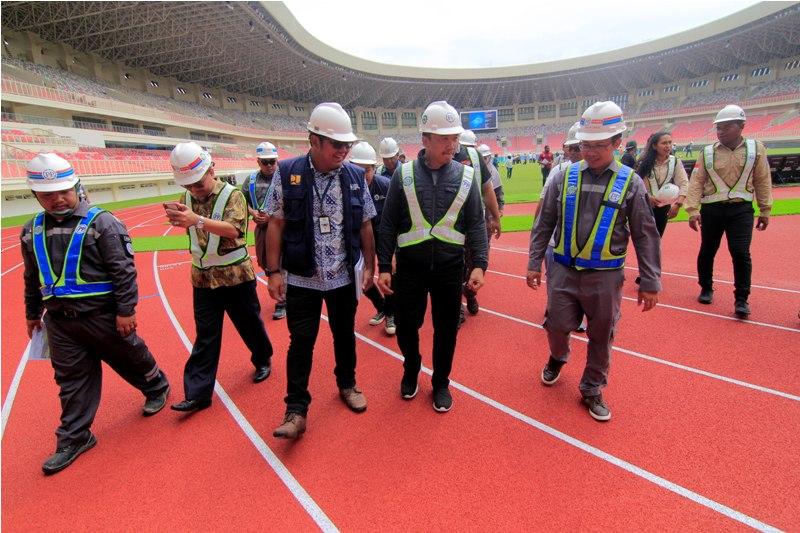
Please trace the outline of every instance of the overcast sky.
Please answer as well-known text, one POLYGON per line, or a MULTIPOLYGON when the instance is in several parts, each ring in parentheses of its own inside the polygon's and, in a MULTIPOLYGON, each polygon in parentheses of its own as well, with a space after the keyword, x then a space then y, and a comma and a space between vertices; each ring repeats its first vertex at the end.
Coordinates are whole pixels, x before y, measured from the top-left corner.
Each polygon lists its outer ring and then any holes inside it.
POLYGON ((306 0, 285 0, 286 5, 309 32, 324 43, 352 55, 385 63, 430 67, 481 67, 523 64, 562 59, 611 50, 674 34, 726 16, 756 3, 739 0, 612 1, 562 0, 515 1, 465 0, 459 2, 404 0, 310 2, 306 0))

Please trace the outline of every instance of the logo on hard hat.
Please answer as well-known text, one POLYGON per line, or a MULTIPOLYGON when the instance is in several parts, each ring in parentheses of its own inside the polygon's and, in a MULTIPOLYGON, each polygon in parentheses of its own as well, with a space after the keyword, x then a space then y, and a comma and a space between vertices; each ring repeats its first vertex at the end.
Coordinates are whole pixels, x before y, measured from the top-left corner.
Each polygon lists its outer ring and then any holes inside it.
POLYGON ((75 233, 80 235, 81 234, 85 233, 87 231, 88 227, 86 224, 81 224, 76 227, 75 233))
POLYGON ((46 170, 42 171, 42 175, 43 179, 47 180, 51 180, 56 179, 57 175, 56 171, 52 169, 44 169, 46 170))
POLYGON ((454 114, 448 112, 445 116, 446 121, 451 123, 455 121, 455 117, 454 114))
POLYGON ((609 200, 613 202, 617 202, 619 201, 621 197, 620 193, 616 192, 613 192, 609 194, 609 200))
POLYGON ((426 124, 428 120, 428 118, 427 114, 423 114, 422 117, 422 124, 426 124))

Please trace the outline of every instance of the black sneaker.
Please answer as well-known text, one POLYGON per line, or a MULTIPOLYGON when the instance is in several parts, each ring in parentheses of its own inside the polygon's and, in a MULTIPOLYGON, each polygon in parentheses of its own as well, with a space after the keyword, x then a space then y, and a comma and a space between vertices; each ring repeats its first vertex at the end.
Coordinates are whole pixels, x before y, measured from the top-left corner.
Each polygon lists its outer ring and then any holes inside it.
POLYGON ((565 362, 557 360, 551 356, 542 371, 541 376, 542 383, 546 385, 553 385, 559 378, 561 369, 565 363, 565 362))
POLYGON ((79 455, 95 446, 97 442, 93 434, 90 432, 88 437, 85 441, 71 444, 65 447, 57 448, 55 453, 48 458, 43 464, 42 469, 45 475, 52 475, 64 469, 74 462, 79 455))
POLYGON ((164 389, 147 397, 143 409, 143 416, 152 416, 162 410, 166 403, 170 390, 169 384, 164 389))
POLYGON ((476 315, 479 311, 479 304, 477 298, 474 296, 468 296, 466 299, 466 304, 468 312, 472 315, 476 315))
POLYGON ((385 317, 385 313, 382 311, 378 311, 369 321, 369 325, 372 326, 376 326, 380 324, 384 321, 385 317))
POLYGON ((599 421, 606 421, 610 420, 611 416, 610 410, 602 398, 602 394, 598 394, 597 396, 583 397, 582 402, 588 407, 589 413, 593 418, 599 421))
POLYGON ((700 294, 697 299, 699 303, 707 305, 712 303, 713 299, 713 290, 707 289, 702 289, 700 294))
POLYGON ((401 381, 401 385, 400 389, 401 393, 401 397, 406 400, 409 400, 414 398, 418 392, 419 389, 416 375, 412 377, 408 378, 404 375, 403 379, 401 381))
POLYGON ((274 310, 272 317, 273 320, 280 320, 286 317, 286 306, 285 302, 283 303, 277 303, 274 310))
POLYGON ((735 305, 735 314, 740 318, 748 318, 751 312, 749 306, 748 302, 745 300, 736 300, 735 305))
POLYGON ((447 387, 441 387, 433 391, 433 407, 436 412, 448 412, 452 407, 453 402, 452 397, 447 387))

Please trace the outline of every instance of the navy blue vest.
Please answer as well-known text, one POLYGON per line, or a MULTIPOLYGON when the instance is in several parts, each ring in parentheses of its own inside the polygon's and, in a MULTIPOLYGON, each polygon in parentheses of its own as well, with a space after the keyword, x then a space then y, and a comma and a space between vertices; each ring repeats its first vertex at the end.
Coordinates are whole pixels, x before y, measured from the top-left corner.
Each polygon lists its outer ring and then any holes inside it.
MULTIPOLYGON (((317 222, 314 217, 314 172, 309 163, 308 154, 291 159, 279 161, 283 200, 284 228, 282 239, 282 267, 292 274, 305 277, 313 276, 316 269, 314 227, 317 222)), ((366 186, 363 169, 345 162, 340 172, 339 176, 343 199, 343 231, 348 265, 351 275, 361 255, 361 245, 360 232, 363 216, 362 194, 366 186)))

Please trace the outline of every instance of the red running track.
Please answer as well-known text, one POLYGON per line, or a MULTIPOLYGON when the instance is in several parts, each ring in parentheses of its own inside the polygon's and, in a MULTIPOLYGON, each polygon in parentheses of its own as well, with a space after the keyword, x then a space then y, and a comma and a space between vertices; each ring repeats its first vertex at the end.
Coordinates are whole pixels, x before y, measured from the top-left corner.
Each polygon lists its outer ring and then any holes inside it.
MULTIPOLYGON (((48 363, 35 361, 26 365, 3 439, 3 526, 12 530, 86 528, 100 520, 112 530, 152 529, 152 523, 183 529, 309 529, 333 525, 343 530, 496 529, 499 523, 509 529, 735 529, 745 523, 791 530, 799 523, 800 415, 797 357, 798 323, 786 314, 800 302, 798 282, 785 267, 798 243, 800 217, 780 217, 753 241, 754 283, 772 288, 754 289, 752 323, 730 320, 723 288, 710 308, 692 302, 697 287, 691 279, 667 274, 661 301, 666 305, 643 315, 632 301, 624 301, 615 354, 607 396, 615 417, 609 424, 596 424, 578 404, 577 388, 586 344, 575 340, 573 358, 556 387, 544 388, 537 378, 546 357, 546 338, 538 325, 545 304, 544 291, 532 292, 524 284, 526 235, 509 233, 493 244, 513 251, 493 250, 481 310, 461 330, 453 376, 454 411, 441 416, 431 410, 429 377, 422 375, 420 396, 408 403, 397 392, 402 371, 395 341, 365 324, 374 310, 362 299, 357 316, 359 383, 369 398, 369 410, 360 416, 348 412, 335 395, 331 335, 322 323, 311 384, 312 403, 308 433, 296 444, 274 440, 270 433, 282 416, 287 335, 285 322, 266 321, 276 351, 273 376, 263 384, 252 385, 245 347, 227 323, 218 383, 255 433, 254 440, 269 447, 291 477, 283 482, 217 396, 211 409, 186 418, 168 410, 149 420, 139 416, 141 395, 107 372, 103 400, 94 428, 99 444, 69 469, 49 479, 40 475, 40 462, 51 451, 58 410, 56 389, 48 363), (707 311, 720 316, 699 315, 691 311, 707 311), (783 236, 783 247, 772 247, 783 236)), ((173 381, 173 402, 181 398, 181 372, 187 353, 176 331, 185 329, 191 341, 193 324, 186 252, 161 252, 154 263, 153 254, 138 254, 140 331, 173 381), (176 313, 177 325, 166 314, 165 303, 176 313), (164 288, 165 304, 157 293, 156 278, 164 288)), ((664 271, 690 276, 697 243, 685 224, 670 224, 664 243, 664 271)), ((21 331, 21 273, 19 268, 3 276, 3 323, 7 331, 21 331)), ((24 334, 2 336, 4 406, 10 380, 25 344, 24 334)), ((421 332, 425 366, 430 364, 431 327, 426 323, 421 332)), ((731 280, 729 260, 723 249, 718 257, 718 277, 731 280)), ((265 316, 271 315, 272 303, 259 283, 265 316)), ((144 211, 127 223, 139 223, 154 215, 144 211)), ((625 296, 634 296, 634 286, 626 285, 625 296)))

